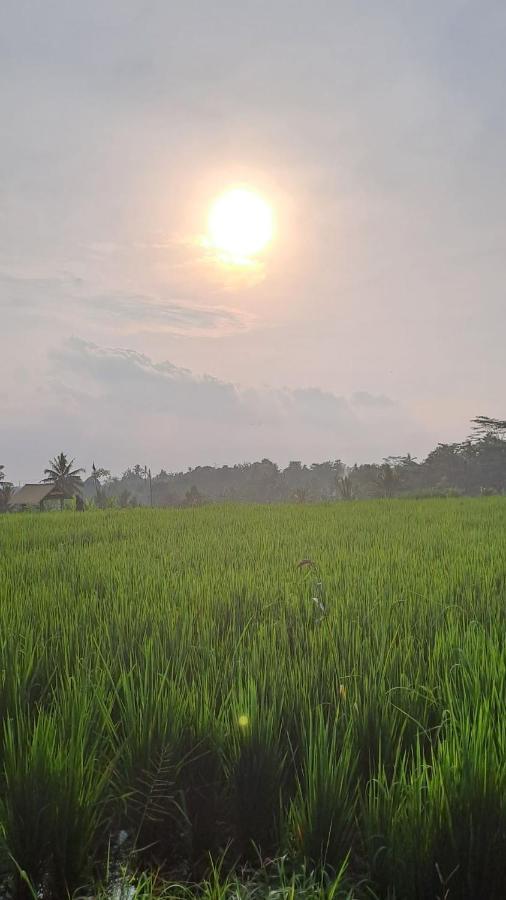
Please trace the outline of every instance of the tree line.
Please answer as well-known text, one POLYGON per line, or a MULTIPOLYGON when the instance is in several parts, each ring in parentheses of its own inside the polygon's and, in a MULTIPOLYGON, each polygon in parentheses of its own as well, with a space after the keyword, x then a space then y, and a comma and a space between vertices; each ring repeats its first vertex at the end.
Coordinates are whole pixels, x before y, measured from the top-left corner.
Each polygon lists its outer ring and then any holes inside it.
MULTIPOLYGON (((179 507, 198 506, 210 502, 313 502, 381 498, 506 494, 506 421, 478 415, 472 422, 473 432, 463 443, 439 443, 422 462, 410 455, 386 457, 381 463, 347 466, 339 459, 306 465, 294 460, 282 469, 267 458, 257 462, 218 467, 202 466, 175 473, 162 470, 154 476, 148 467, 137 464, 129 468, 120 476, 111 475, 110 471, 93 463, 90 476, 83 479, 85 472, 63 453, 54 457, 44 471, 43 483, 53 484, 65 493, 76 497, 79 509, 86 505, 100 508, 138 506, 179 507)), ((4 466, 0 464, 0 511, 7 511, 14 494, 13 485, 6 479, 4 466)))

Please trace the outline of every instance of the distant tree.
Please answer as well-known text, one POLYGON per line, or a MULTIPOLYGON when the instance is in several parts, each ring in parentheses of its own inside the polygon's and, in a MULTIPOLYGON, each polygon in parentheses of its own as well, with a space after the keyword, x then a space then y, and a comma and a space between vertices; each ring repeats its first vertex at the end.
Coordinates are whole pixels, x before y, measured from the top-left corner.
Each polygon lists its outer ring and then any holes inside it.
MULTIPOLYGON (((353 499, 366 499, 376 497, 378 494, 377 480, 378 466, 373 464, 365 464, 359 465, 355 464, 346 474, 349 476, 351 484, 353 487, 353 499)), ((340 490, 338 486, 338 496, 341 496, 340 490)))
POLYGON ((176 493, 171 488, 169 483, 167 483, 168 476, 166 476, 161 478, 158 476, 153 479, 153 501, 155 506, 164 507, 175 506, 179 505, 180 499, 176 493))
POLYGON ((13 487, 11 483, 4 481, 0 486, 0 513, 7 512, 9 507, 9 502, 13 494, 13 487))
POLYGON ((454 443, 452 444, 438 444, 436 448, 430 452, 421 467, 422 471, 422 486, 432 491, 447 493, 451 489, 457 488, 466 489, 469 484, 469 466, 468 461, 462 451, 462 445, 454 443))
POLYGON ((309 500, 324 500, 333 498, 336 494, 336 487, 339 477, 346 475, 346 466, 338 459, 333 461, 327 461, 320 463, 314 463, 309 467, 309 471, 305 480, 308 485, 309 500))
POLYGON ((395 470, 387 461, 379 467, 376 478, 378 486, 383 497, 388 498, 393 497, 398 483, 398 478, 395 470))
POLYGON ((128 489, 124 489, 120 494, 118 498, 118 503, 121 508, 126 508, 132 505, 132 494, 128 489))
POLYGON ((0 512, 6 512, 8 509, 8 504, 13 492, 13 486, 11 482, 5 480, 5 466, 0 463, 0 512))
POLYGON ((131 492, 136 498, 138 505, 145 505, 151 502, 151 488, 148 468, 137 463, 135 466, 127 468, 124 472, 121 478, 109 478, 107 485, 107 490, 108 496, 114 495, 119 498, 121 491, 125 488, 131 492))
MULTIPOLYGON (((49 462, 49 467, 43 471, 46 476, 43 480, 44 483, 53 484, 60 490, 67 494, 75 494, 80 493, 82 482, 80 476, 85 470, 82 468, 73 468, 75 461, 74 459, 69 460, 65 454, 62 452, 49 462)), ((60 501, 60 506, 63 510, 63 497, 60 501)))
POLYGON ((110 477, 110 470, 100 467, 96 467, 93 461, 92 468, 92 477, 96 485, 96 486, 100 487, 103 479, 110 477))
POLYGON ((391 456, 384 458, 383 462, 391 467, 395 481, 394 490, 396 494, 416 491, 419 486, 420 476, 420 466, 415 458, 408 453, 403 456, 391 456))
POLYGON ((488 432, 477 440, 468 440, 461 445, 460 453, 466 464, 466 481, 458 486, 466 493, 500 493, 506 490, 506 441, 492 432, 488 432))
POLYGON ((288 487, 295 489, 300 482, 304 468, 300 460, 292 460, 283 472, 283 478, 288 487))
MULTIPOLYGON (((280 479, 279 467, 267 458, 263 458, 260 462, 256 462, 239 467, 242 499, 254 502, 272 502, 281 498, 280 479)), ((208 487, 205 482, 202 487, 207 493, 208 487)), ((223 483, 219 492, 223 493, 223 483)))
POLYGON ((102 485, 102 480, 110 477, 110 471, 104 468, 96 467, 94 461, 92 464, 92 472, 91 476, 95 487, 95 505, 99 508, 105 508, 107 499, 105 492, 102 485))
POLYGON ((185 497, 185 501, 184 505, 190 507, 197 507, 203 505, 205 502, 205 498, 200 492, 195 485, 192 485, 190 489, 186 492, 185 497))
MULTIPOLYGON (((176 506, 199 505, 203 502, 220 501, 271 503, 296 499, 314 502, 337 497, 362 499, 393 496, 478 495, 485 492, 506 493, 506 434, 501 431, 504 422, 479 417, 485 431, 462 443, 439 444, 421 463, 409 454, 386 457, 382 464, 365 463, 348 468, 338 459, 307 465, 294 460, 283 470, 267 458, 252 463, 244 462, 233 465, 192 467, 180 472, 169 472, 163 469, 150 479, 149 469, 139 464, 129 468, 121 476, 108 478, 106 500, 117 503, 124 489, 129 492, 129 507, 135 500, 139 505, 176 506)), ((93 489, 93 472, 85 485, 93 489)))
POLYGON ((506 420, 495 419, 484 416, 477 416, 472 420, 473 430, 475 434, 479 436, 492 435, 499 438, 506 437, 506 420))
POLYGON ((416 457, 413 457, 409 452, 405 455, 395 456, 389 456, 384 458, 383 462, 389 465, 396 470, 416 469, 418 465, 416 457))
POLYGON ((355 492, 352 478, 349 474, 337 477, 337 492, 341 500, 351 501, 351 500, 355 499, 355 492))

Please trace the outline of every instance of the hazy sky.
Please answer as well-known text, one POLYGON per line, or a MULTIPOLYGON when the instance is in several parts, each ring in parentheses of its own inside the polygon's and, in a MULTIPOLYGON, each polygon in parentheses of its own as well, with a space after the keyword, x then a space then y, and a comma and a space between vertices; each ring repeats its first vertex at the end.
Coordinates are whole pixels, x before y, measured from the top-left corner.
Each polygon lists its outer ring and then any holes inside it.
POLYGON ((0 459, 12 480, 38 480, 49 457, 64 448, 89 470, 92 461, 117 471, 135 462, 168 469, 269 457, 277 461, 341 458, 351 463, 409 451, 422 456, 438 441, 464 438, 473 414, 506 416, 506 5, 503 0, 347 0, 200 0, 85 0, 3 0, 0 27, 0 99, 2 118, 0 149, 0 459), (236 183, 249 183, 273 204, 278 234, 261 268, 243 271, 220 267, 199 245, 212 199, 236 183))

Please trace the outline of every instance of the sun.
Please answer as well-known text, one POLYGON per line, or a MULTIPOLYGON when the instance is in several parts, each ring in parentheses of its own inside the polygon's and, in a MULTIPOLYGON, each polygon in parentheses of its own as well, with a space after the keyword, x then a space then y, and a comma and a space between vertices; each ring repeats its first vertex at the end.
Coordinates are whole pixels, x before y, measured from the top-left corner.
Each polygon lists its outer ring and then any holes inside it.
POLYGON ((260 194, 249 188, 239 187, 227 191, 216 199, 210 209, 208 220, 208 235, 207 244, 226 262, 245 265, 253 263, 258 255, 265 249, 272 239, 274 230, 272 209, 260 194))

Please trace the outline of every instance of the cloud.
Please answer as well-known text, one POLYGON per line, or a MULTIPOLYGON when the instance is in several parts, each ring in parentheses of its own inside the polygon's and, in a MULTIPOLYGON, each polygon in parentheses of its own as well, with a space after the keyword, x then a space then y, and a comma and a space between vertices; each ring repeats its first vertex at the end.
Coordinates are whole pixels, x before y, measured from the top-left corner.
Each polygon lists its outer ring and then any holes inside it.
POLYGON ((223 336, 243 331, 252 325, 253 318, 252 314, 221 306, 206 306, 162 296, 154 297, 147 294, 116 291, 94 291, 81 279, 67 272, 57 276, 43 277, 12 274, 4 272, 0 274, 0 291, 1 305, 13 314, 29 314, 32 322, 39 316, 69 320, 77 315, 104 324, 112 321, 116 330, 120 327, 124 333, 153 331, 195 336, 223 336))
POLYGON ((255 425, 291 423, 299 423, 305 427, 315 426, 329 428, 358 421, 347 399, 317 388, 279 389, 261 389, 247 388, 206 375, 199 376, 187 369, 176 366, 169 361, 153 362, 148 356, 129 349, 115 348, 103 348, 77 337, 72 337, 50 355, 55 389, 67 395, 72 388, 82 400, 83 390, 95 398, 99 397, 105 402, 127 404, 139 414, 154 412, 191 419, 204 419, 236 425, 248 422, 255 425))
POLYGON ((372 394, 366 391, 357 391, 352 394, 351 400, 354 406, 375 409, 385 409, 394 405, 392 400, 383 394, 377 395, 372 394))
POLYGON ((177 334, 208 335, 215 333, 222 335, 244 330, 252 320, 252 316, 235 310, 219 307, 207 307, 160 299, 156 300, 147 296, 134 294, 123 294, 119 292, 91 297, 87 301, 89 306, 104 314, 130 324, 132 328, 157 331, 164 330, 177 334))
MULTIPOLYGON (((78 417, 89 434, 92 428, 100 441, 108 436, 115 453, 123 460, 125 448, 144 447, 144 452, 159 453, 162 445, 176 443, 178 465, 183 466, 217 460, 230 462, 269 455, 279 461, 297 457, 311 460, 341 456, 347 460, 381 458, 397 446, 395 438, 403 434, 402 448, 412 423, 386 397, 373 406, 374 414, 343 396, 314 387, 285 388, 281 389, 246 387, 174 365, 169 361, 156 362, 146 355, 127 348, 106 348, 73 336, 50 354, 50 386, 47 397, 68 416, 78 417), (385 428, 377 426, 384 420, 385 428)), ((168 465, 164 456, 159 464, 168 465)))
POLYGON ((74 336, 59 349, 50 353, 55 389, 68 391, 70 386, 82 395, 86 390, 89 397, 101 400, 104 404, 122 408, 126 407, 137 416, 149 414, 219 420, 237 420, 243 410, 236 386, 208 376, 198 377, 188 370, 178 367, 167 361, 155 363, 147 356, 132 350, 117 348, 103 348, 74 336))
POLYGON ((57 345, 49 354, 49 368, 41 369, 28 385, 20 385, 7 419, 0 423, 0 440, 12 478, 34 479, 49 457, 63 448, 88 468, 93 458, 117 472, 138 460, 148 461, 152 468, 180 469, 201 464, 228 464, 267 457, 285 465, 291 458, 310 462, 341 457, 348 463, 379 460, 390 454, 416 448, 421 430, 399 406, 386 398, 370 406, 336 393, 313 386, 290 388, 250 387, 180 367, 167 360, 156 361, 147 355, 125 347, 105 347, 74 336, 57 345))
POLYGON ((61 301, 67 296, 71 297, 82 284, 81 280, 65 273, 59 276, 48 276, 50 277, 12 274, 4 271, 0 273, 0 295, 2 308, 14 311, 25 311, 33 312, 39 309, 45 312, 48 303, 61 301))

